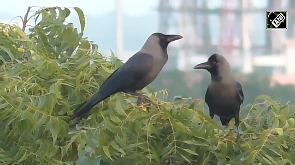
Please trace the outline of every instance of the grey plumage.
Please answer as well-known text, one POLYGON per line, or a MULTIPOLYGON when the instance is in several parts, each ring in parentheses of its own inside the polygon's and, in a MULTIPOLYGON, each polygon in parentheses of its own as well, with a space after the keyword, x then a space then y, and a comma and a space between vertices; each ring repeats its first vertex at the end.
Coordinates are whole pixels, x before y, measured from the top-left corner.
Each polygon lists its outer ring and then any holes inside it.
POLYGON ((123 92, 132 94, 137 96, 140 95, 135 92, 142 89, 153 81, 157 76, 167 61, 168 60, 167 47, 169 43, 175 40, 181 39, 183 37, 179 35, 167 35, 160 33, 152 33, 147 40, 140 51, 128 59, 128 61, 123 65, 111 74, 104 82, 97 93, 92 96, 89 100, 84 103, 74 111, 72 118, 80 118, 86 115, 87 112, 95 105, 109 96, 118 92, 123 92))
POLYGON ((235 125, 237 128, 238 133, 236 138, 236 142, 240 138, 239 129, 239 119, 240 105, 243 103, 244 97, 241 84, 233 79, 230 66, 226 59, 222 56, 217 54, 212 54, 214 55, 210 56, 207 62, 196 65, 193 69, 205 69, 210 72, 211 76, 211 82, 208 87, 206 93, 205 97, 205 101, 209 108, 209 112, 212 119, 217 114, 220 118, 222 125, 228 125, 229 121, 233 118, 235 118, 235 125))

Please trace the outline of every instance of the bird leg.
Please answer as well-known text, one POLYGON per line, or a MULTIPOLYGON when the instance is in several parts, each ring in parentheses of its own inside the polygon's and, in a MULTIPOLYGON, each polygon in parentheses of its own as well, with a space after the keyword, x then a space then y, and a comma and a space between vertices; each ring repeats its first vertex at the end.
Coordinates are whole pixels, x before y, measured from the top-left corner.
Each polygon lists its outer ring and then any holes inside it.
POLYGON ((237 135, 235 141, 236 143, 238 141, 241 135, 240 134, 239 130, 239 126, 235 127, 237 128, 237 135))
POLYGON ((235 125, 237 129, 237 135, 235 141, 236 143, 238 141, 241 135, 240 136, 239 125, 239 116, 238 114, 235 118, 235 125))
POLYGON ((127 93, 138 97, 137 102, 137 106, 143 105, 146 109, 148 112, 151 104, 151 103, 150 99, 146 96, 135 92, 127 92, 127 93))
POLYGON ((139 95, 137 101, 137 105, 141 105, 141 104, 150 106, 151 105, 151 101, 150 100, 147 96, 143 95, 139 95))

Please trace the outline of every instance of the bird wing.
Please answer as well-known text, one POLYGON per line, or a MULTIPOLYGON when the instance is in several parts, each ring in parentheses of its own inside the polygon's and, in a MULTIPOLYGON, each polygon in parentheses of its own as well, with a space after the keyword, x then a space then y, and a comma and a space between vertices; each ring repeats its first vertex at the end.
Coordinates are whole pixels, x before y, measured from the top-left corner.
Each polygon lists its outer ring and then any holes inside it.
POLYGON ((211 107, 208 105, 211 105, 212 101, 209 99, 213 97, 210 97, 209 85, 206 91, 205 97, 205 101, 207 104, 209 108, 209 114, 211 118, 213 118, 215 114, 215 110, 211 107))
POLYGON ((128 60, 124 66, 125 71, 132 74, 132 77, 136 78, 137 80, 142 78, 145 77, 146 73, 147 75, 152 66, 153 62, 153 56, 149 54, 145 53, 138 52, 128 60))
POLYGON ((149 55, 150 54, 142 53, 138 52, 133 56, 122 66, 112 73, 105 81, 102 85, 100 89, 102 93, 108 93, 108 95, 121 91, 123 91, 127 90, 133 86, 147 74, 149 70, 152 66, 153 56, 149 55))
POLYGON ((237 97, 238 101, 239 99, 240 104, 242 104, 244 100, 244 96, 241 84, 238 82, 236 82, 237 97))
POLYGON ((209 96, 209 86, 206 91, 205 98, 205 102, 208 103, 210 97, 209 96))
POLYGON ((73 116, 72 114, 72 118, 76 118, 76 117, 80 118, 86 115, 86 114, 91 108, 102 100, 103 100, 113 94, 118 92, 127 90, 141 80, 141 78, 147 74, 152 64, 153 57, 151 55, 140 53, 138 53, 133 56, 122 66, 113 72, 104 82, 97 93, 94 94, 88 101, 84 103, 75 110, 73 116))

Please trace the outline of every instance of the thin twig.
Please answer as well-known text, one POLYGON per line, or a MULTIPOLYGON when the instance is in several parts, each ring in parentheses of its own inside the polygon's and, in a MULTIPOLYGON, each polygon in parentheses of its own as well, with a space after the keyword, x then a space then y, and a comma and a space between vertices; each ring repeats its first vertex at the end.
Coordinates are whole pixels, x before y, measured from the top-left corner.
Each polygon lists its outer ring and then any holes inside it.
POLYGON ((27 25, 28 19, 28 15, 32 7, 33 6, 29 6, 25 15, 22 22, 23 22, 23 26, 22 29, 24 32, 27 25))

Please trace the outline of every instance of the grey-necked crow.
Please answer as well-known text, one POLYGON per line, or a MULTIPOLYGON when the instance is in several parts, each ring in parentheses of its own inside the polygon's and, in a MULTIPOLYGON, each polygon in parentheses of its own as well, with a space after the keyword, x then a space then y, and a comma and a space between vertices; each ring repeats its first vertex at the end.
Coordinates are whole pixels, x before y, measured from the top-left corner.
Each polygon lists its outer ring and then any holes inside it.
POLYGON ((212 54, 214 55, 210 56, 207 62, 196 65, 193 69, 205 69, 210 72, 211 76, 211 84, 209 84, 205 97, 205 101, 209 108, 209 112, 212 119, 217 114, 220 118, 222 125, 228 125, 229 122, 234 116, 235 120, 235 125, 237 129, 238 135, 237 133, 236 142, 240 138, 239 127, 239 117, 240 105, 243 103, 244 97, 241 84, 233 79, 230 66, 226 59, 222 56, 217 54, 212 54))
POLYGON ((142 89, 152 82, 157 76, 167 61, 168 60, 167 47, 170 42, 183 38, 179 35, 167 35, 160 33, 152 33, 147 40, 139 52, 130 57, 126 63, 112 73, 104 82, 101 86, 97 93, 96 93, 87 101, 77 108, 71 118, 80 118, 86 115, 87 112, 94 106, 101 101, 118 92, 123 92, 131 94, 138 96, 144 96, 139 94, 135 92, 142 89))

